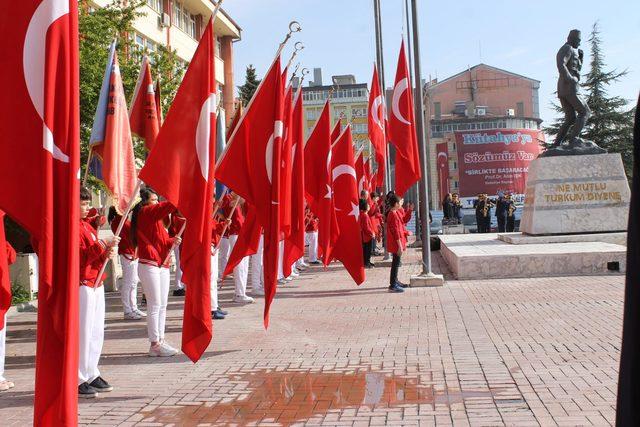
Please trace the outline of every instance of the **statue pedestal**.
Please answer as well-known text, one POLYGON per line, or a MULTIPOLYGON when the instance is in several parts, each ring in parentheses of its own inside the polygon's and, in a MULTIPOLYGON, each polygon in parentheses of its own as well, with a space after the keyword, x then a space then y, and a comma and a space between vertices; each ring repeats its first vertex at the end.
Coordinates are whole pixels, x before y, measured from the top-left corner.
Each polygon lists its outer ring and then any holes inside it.
POLYGON ((627 227, 630 196, 630 190, 620 154, 601 154, 597 155, 586 155, 545 157, 534 160, 529 167, 524 206, 519 230, 528 235, 542 235, 588 233, 626 231, 627 227))

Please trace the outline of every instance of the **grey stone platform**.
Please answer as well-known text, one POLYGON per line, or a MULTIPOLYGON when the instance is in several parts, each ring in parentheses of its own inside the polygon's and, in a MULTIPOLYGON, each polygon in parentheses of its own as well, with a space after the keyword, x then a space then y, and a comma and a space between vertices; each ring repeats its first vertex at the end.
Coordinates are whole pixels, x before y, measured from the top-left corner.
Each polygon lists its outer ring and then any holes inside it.
POLYGON ((556 243, 511 244, 499 239, 497 233, 485 234, 445 235, 439 236, 442 242, 441 253, 457 279, 527 278, 534 277, 622 274, 626 269, 626 247, 618 244, 602 242, 585 241, 556 243))
POLYGON ((526 185, 524 206, 520 227, 521 232, 533 235, 566 234, 623 231, 627 229, 630 190, 620 154, 600 154, 596 155, 586 155, 538 158, 531 162, 526 185))
POLYGON ((514 233, 499 233, 497 236, 498 239, 506 243, 517 245, 526 244, 541 244, 560 243, 583 242, 596 242, 611 243, 626 246, 627 240, 627 232, 600 233, 582 234, 556 235, 533 236, 518 232, 514 233))

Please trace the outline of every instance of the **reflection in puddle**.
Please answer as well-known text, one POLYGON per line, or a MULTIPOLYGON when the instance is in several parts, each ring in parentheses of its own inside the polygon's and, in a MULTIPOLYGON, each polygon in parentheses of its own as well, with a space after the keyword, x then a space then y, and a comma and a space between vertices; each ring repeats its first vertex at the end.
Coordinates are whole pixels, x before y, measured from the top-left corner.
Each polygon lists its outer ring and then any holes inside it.
POLYGON ((435 392, 432 386, 419 384, 417 378, 387 375, 376 372, 365 372, 352 374, 316 372, 282 372, 260 371, 248 373, 232 375, 228 385, 243 385, 242 390, 243 394, 233 401, 213 405, 201 403, 186 406, 160 407, 152 411, 143 413, 145 423, 159 423, 186 426, 204 423, 246 425, 262 422, 273 422, 284 425, 306 420, 316 415, 323 415, 332 410, 363 407, 380 408, 388 408, 404 404, 444 404, 459 403, 468 398, 484 398, 491 401, 493 394, 489 391, 459 392, 435 392))

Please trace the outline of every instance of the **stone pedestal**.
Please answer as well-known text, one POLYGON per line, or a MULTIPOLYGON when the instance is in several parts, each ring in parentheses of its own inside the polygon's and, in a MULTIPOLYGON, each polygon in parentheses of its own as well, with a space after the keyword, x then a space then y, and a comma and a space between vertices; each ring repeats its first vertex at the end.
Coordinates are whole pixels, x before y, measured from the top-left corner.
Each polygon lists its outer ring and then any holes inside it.
POLYGON ((588 233, 625 231, 627 227, 630 190, 620 154, 600 154, 596 155, 562 156, 538 158, 531 163, 526 186, 524 207, 520 227, 523 234, 538 235, 588 233))

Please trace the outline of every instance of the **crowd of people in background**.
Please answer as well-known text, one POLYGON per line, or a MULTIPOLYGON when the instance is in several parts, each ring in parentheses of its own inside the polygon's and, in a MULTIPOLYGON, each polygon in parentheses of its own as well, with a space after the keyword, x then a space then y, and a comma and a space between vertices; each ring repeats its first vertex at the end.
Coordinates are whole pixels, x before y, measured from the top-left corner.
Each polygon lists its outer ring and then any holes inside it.
MULTIPOLYGON (((473 203, 473 209, 475 210, 476 228, 476 232, 481 233, 491 233, 491 226, 492 210, 495 209, 494 214, 497 221, 497 232, 511 232, 515 231, 517 207, 511 193, 499 193, 496 198, 492 199, 485 193, 479 193, 473 203)), ((447 193, 442 201, 443 219, 443 225, 456 225, 461 224, 464 216, 462 203, 459 194, 455 193, 447 193)))

